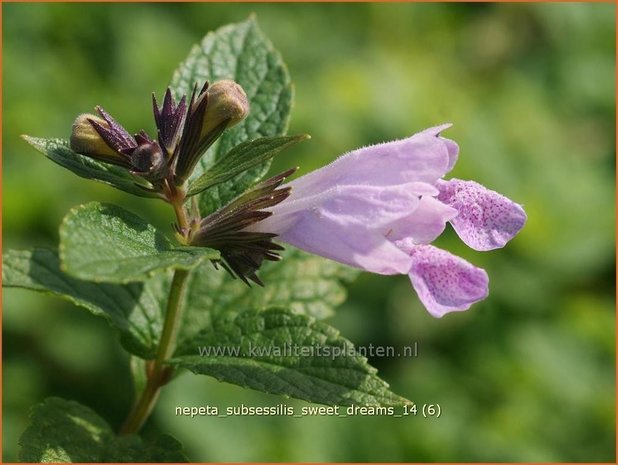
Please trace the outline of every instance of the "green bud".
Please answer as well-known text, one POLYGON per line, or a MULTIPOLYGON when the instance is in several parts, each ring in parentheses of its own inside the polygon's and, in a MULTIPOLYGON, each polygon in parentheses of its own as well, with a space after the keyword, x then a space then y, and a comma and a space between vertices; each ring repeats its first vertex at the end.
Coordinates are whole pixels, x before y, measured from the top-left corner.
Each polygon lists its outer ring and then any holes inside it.
POLYGON ((81 114, 76 119, 72 127, 72 131, 70 139, 70 147, 75 152, 87 155, 98 155, 106 158, 108 157, 116 159, 121 156, 107 144, 93 126, 89 120, 95 121, 105 127, 109 126, 107 122, 98 116, 91 114, 81 114))
POLYGON ((249 103, 246 95, 242 87, 232 80, 222 80, 210 86, 206 82, 199 93, 198 97, 194 100, 195 92, 191 98, 191 103, 188 109, 179 148, 176 162, 174 166, 174 178, 176 185, 182 185, 191 174, 200 158, 213 143, 220 137, 224 130, 240 122, 249 113, 249 103))
POLYGON ((223 80, 215 83, 207 89, 205 94, 207 97, 207 103, 201 133, 201 138, 205 138, 221 125, 227 121, 224 129, 234 126, 247 116, 249 109, 249 103, 246 94, 240 85, 231 80, 223 80))

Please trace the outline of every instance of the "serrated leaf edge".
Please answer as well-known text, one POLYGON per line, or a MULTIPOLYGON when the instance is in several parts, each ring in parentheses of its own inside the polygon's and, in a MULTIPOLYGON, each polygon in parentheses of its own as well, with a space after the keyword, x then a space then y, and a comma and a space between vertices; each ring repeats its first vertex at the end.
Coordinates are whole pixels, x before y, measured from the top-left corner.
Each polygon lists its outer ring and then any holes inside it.
MULTIPOLYGON (((342 336, 338 329, 328 325, 312 316, 298 314, 279 307, 272 307, 262 310, 252 311, 253 315, 243 312, 239 313, 226 322, 222 320, 231 315, 223 315, 220 321, 237 325, 237 318, 244 318, 255 317, 265 312, 277 313, 291 316, 298 319, 299 323, 294 324, 277 326, 269 329, 276 330, 280 328, 292 328, 296 327, 313 330, 326 337, 327 341, 341 337, 344 343, 354 346, 352 342, 342 336), (303 319, 306 324, 300 324, 303 319)), ((365 366, 361 367, 351 367, 345 368, 369 376, 374 376, 374 381, 378 381, 393 396, 391 398, 357 390, 354 386, 346 386, 351 390, 355 390, 361 394, 371 396, 377 399, 384 399, 372 405, 411 405, 413 402, 390 391, 389 383, 377 376, 378 370, 369 364, 367 357, 360 355, 356 355, 356 360, 365 366)), ((242 357, 228 357, 219 355, 216 357, 224 362, 228 359, 235 360, 251 360, 258 364, 275 367, 279 369, 302 372, 302 370, 280 365, 267 360, 257 359, 246 356, 242 357)), ((176 355, 167 362, 184 368, 197 375, 189 366, 191 361, 204 359, 201 355, 176 355)), ((215 322, 212 328, 204 330, 193 336, 193 340, 208 332, 217 332, 217 323, 215 322)), ((225 379, 224 377, 213 374, 206 374, 209 376, 225 383, 239 385, 225 379)), ((303 373, 306 377, 318 379, 322 382, 334 384, 329 381, 314 375, 303 373)), ((277 394, 285 398, 293 397, 288 394, 277 394)), ((190 345, 187 341, 180 350, 190 345)), ((302 399, 311 402, 309 399, 302 399)))
MULTIPOLYGON (((79 174, 64 166, 49 156, 47 152, 39 143, 39 141, 62 141, 67 142, 67 139, 57 138, 48 138, 36 137, 24 134, 23 133, 20 137, 34 149, 45 156, 49 160, 55 164, 81 178, 84 179, 101 183, 119 190, 127 194, 134 195, 143 198, 156 199, 160 198, 158 194, 147 189, 148 186, 143 185, 138 182, 138 179, 126 178, 125 182, 133 181, 133 183, 138 189, 130 191, 108 180, 97 177, 90 177, 79 174)), ((110 177, 117 177, 116 173, 108 172, 104 172, 110 177)), ((73 152, 81 157, 86 157, 85 155, 75 152, 73 152)), ((69 145, 68 149, 72 150, 69 145)), ((97 162, 100 163, 106 165, 102 162, 97 162)))
MULTIPOLYGON (((70 271, 65 264, 66 250, 66 246, 63 241, 64 231, 69 217, 79 211, 93 205, 109 205, 118 208, 123 208, 116 205, 94 201, 72 207, 62 220, 59 229, 59 234, 60 238, 58 250, 61 271, 74 278, 95 283, 126 284, 145 281, 160 273, 175 269, 192 270, 211 258, 207 257, 206 254, 192 253, 191 254, 195 261, 190 265, 180 266, 176 264, 163 267, 159 267, 146 272, 142 272, 139 276, 130 278, 113 280, 81 275, 77 270, 70 271)), ((154 228, 157 233, 161 234, 172 248, 168 251, 173 252, 189 253, 188 249, 196 249, 196 253, 200 247, 181 247, 176 248, 172 242, 161 232, 145 220, 144 223, 154 228)), ((141 219, 142 218, 126 209, 126 211, 136 216, 141 219)))

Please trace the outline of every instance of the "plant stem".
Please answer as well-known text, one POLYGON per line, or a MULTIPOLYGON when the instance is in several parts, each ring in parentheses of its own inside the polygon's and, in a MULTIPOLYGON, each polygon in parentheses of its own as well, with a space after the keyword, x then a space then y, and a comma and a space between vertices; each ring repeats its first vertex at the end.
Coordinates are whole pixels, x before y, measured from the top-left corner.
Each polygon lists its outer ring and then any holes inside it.
MULTIPOLYGON (((176 270, 173 277, 168 298, 164 324, 155 359, 147 363, 147 380, 146 385, 136 401, 132 409, 120 430, 120 434, 135 434, 141 429, 151 413, 157 401, 161 389, 170 379, 173 371, 172 367, 164 365, 166 361, 172 356, 176 346, 177 335, 182 318, 183 304, 187 282, 190 272, 186 270, 176 270)), ((181 242, 185 244, 189 243, 192 220, 188 216, 184 206, 186 193, 182 186, 175 186, 173 179, 167 179, 163 185, 163 192, 167 201, 174 209, 180 233, 178 237, 181 242)))
POLYGON ((186 290, 187 279, 189 275, 189 270, 179 270, 175 271, 170 291, 166 315, 163 329, 155 363, 155 366, 163 364, 172 355, 176 345, 176 339, 182 315, 183 305, 183 301, 186 290))
POLYGON ((187 231, 189 230, 189 220, 186 213, 185 209, 183 205, 183 201, 179 201, 181 202, 176 202, 172 203, 178 222, 178 225, 182 230, 187 231))
POLYGON ((191 220, 187 214, 184 205, 186 198, 186 193, 183 186, 176 186, 172 179, 166 179, 163 185, 163 194, 166 201, 173 207, 176 217, 179 233, 177 236, 183 245, 189 243, 191 220))
POLYGON ((165 365, 165 361, 171 357, 175 349, 177 335, 182 317, 183 303, 189 271, 183 270, 176 270, 172 281, 163 329, 156 356, 148 373, 148 380, 144 389, 134 405, 130 413, 121 429, 119 434, 133 434, 139 431, 151 413, 158 398, 161 387, 167 383, 171 375, 171 368, 165 365))

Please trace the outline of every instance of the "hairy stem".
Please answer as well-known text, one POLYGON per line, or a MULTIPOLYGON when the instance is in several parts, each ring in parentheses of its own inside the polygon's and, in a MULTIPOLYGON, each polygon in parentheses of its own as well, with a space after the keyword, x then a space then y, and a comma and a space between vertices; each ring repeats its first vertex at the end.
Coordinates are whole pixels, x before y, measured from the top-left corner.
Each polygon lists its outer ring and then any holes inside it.
MULTIPOLYGON (((120 434, 133 434, 139 431, 150 415, 157 401, 161 389, 170 379, 173 372, 173 368, 164 364, 172 356, 176 346, 177 335, 182 319, 183 303, 188 279, 190 272, 185 270, 175 270, 168 298, 164 324, 155 359, 147 363, 147 380, 146 385, 138 397, 132 409, 120 430, 120 434)), ((191 235, 191 227, 195 219, 188 216, 184 204, 186 197, 186 193, 183 187, 176 186, 171 178, 163 183, 163 193, 167 202, 174 208, 178 229, 178 238, 182 244, 189 244, 191 235)))
POLYGON ((147 384, 138 398, 121 429, 119 434, 133 434, 139 431, 151 413, 156 403, 161 389, 169 380, 173 370, 165 365, 165 361, 171 357, 175 349, 178 331, 182 317, 183 303, 189 271, 183 270, 176 270, 172 282, 163 329, 155 360, 149 363, 147 384))
POLYGON ((194 219, 189 217, 185 208, 184 205, 186 198, 186 192, 182 186, 176 186, 171 179, 165 181, 163 185, 163 194, 166 201, 173 207, 176 217, 178 229, 177 237, 182 244, 189 244, 190 240, 191 226, 194 219))
POLYGON ((188 231, 189 229, 189 220, 182 201, 178 202, 172 203, 178 222, 178 226, 179 226, 181 230, 188 231))

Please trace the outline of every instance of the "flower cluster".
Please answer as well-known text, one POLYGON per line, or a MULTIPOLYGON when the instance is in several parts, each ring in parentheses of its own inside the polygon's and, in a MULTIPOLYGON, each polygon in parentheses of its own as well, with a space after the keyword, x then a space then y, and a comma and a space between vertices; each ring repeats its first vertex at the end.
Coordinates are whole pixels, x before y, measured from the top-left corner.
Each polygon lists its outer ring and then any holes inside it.
MULTIPOLYGON (((283 181, 296 170, 291 170, 264 181, 204 218, 195 213, 189 224, 177 225, 178 234, 187 244, 215 248, 221 252, 220 264, 235 277, 263 285, 256 273, 265 260, 278 260, 281 246, 273 242, 274 238, 315 254, 374 273, 408 275, 421 301, 432 315, 440 317, 449 312, 467 309, 488 295, 488 278, 485 271, 450 253, 430 245, 444 230, 448 221, 463 241, 474 250, 485 251, 502 247, 520 231, 527 219, 523 208, 507 198, 472 181, 442 178, 454 167, 459 151, 456 143, 439 135, 450 124, 424 130, 408 138, 359 149, 343 155, 331 164, 284 185, 283 181)), ((75 151, 104 162, 115 164, 148 181, 150 188, 175 207, 183 216, 184 186, 202 155, 225 130, 241 121, 248 114, 249 105, 244 90, 233 81, 220 81, 211 86, 206 83, 198 94, 195 88, 188 102, 185 96, 176 104, 168 88, 160 107, 153 95, 153 107, 158 136, 152 140, 143 130, 132 136, 100 107, 96 108, 98 115, 79 115, 73 127, 71 146, 75 151)))
POLYGON ((295 170, 287 171, 260 184, 223 207, 204 218, 196 211, 187 219, 183 204, 186 199, 184 186, 200 158, 225 130, 241 121, 248 114, 249 104, 244 90, 235 81, 223 80, 210 85, 206 83, 198 93, 195 88, 188 103, 184 95, 177 104, 168 89, 160 106, 153 94, 153 109, 158 138, 152 139, 142 130, 133 136, 100 107, 95 107, 98 115, 86 114, 78 116, 73 126, 70 143, 73 150, 86 156, 125 168, 132 174, 148 181, 149 187, 140 186, 157 193, 164 200, 174 205, 179 220, 176 229, 180 240, 187 244, 214 248, 221 252, 221 259, 214 261, 215 265, 220 264, 235 277, 239 277, 248 284, 249 280, 262 284, 255 273, 264 260, 279 260, 282 247, 272 242, 276 234, 241 231, 271 215, 265 208, 274 206, 289 196, 290 188, 279 189, 280 184, 295 170))
POLYGON ((443 176, 453 168, 458 156, 458 145, 451 140, 441 137, 439 133, 451 125, 443 125, 423 131, 408 138, 359 149, 346 154, 324 167, 295 180, 284 186, 291 188, 291 194, 286 200, 269 209, 271 216, 249 227, 248 231, 275 233, 283 241, 304 250, 371 272, 381 274, 407 274, 421 301, 433 316, 440 317, 449 312, 468 309, 473 304, 488 295, 488 278, 485 271, 456 256, 430 245, 444 230, 449 221, 461 239, 472 249, 484 251, 502 247, 520 231, 527 218, 522 207, 505 197, 474 182, 455 179, 443 180, 443 176))
POLYGON ((74 124, 70 141, 71 147, 74 151, 98 160, 126 168, 133 174, 147 180, 155 191, 164 193, 174 187, 183 185, 192 172, 199 159, 226 129, 240 122, 249 113, 249 105, 245 92, 238 84, 230 80, 222 80, 210 86, 207 81, 198 93, 195 87, 188 104, 184 95, 177 105, 169 88, 165 94, 163 103, 160 107, 153 93, 153 109, 157 132, 156 140, 151 139, 143 129, 133 136, 100 107, 95 107, 98 115, 86 114, 79 115, 74 124))

